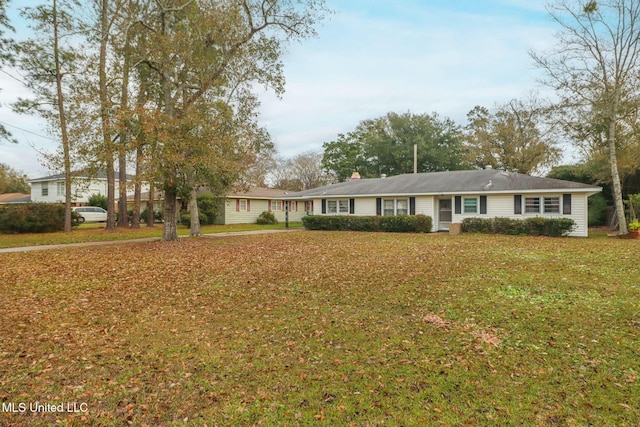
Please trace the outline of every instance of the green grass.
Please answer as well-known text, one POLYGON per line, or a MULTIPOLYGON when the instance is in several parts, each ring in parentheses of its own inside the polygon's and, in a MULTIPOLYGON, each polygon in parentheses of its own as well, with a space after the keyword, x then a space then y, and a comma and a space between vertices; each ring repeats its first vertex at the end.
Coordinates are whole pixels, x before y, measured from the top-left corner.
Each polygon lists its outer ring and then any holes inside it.
POLYGON ((586 239, 467 235, 462 236, 300 231, 295 233, 203 239, 22 253, 0 254, 0 309, 3 315, 0 331, 0 397, 3 402, 87 402, 88 414, 0 414, 0 425, 293 425, 598 425, 637 426, 640 422, 640 288, 639 241, 597 237, 586 239))
MULTIPOLYGON (((48 233, 4 234, 0 233, 0 248, 73 243, 135 239, 139 238, 162 237, 163 224, 156 224, 153 228, 142 225, 140 229, 127 229, 105 230, 104 223, 85 223, 75 228, 69 233, 60 232, 48 233)), ((271 225, 245 224, 201 226, 202 234, 277 229, 285 229, 285 223, 271 225)), ((178 231, 179 236, 188 236, 190 232, 188 228, 180 225, 178 231)), ((291 228, 302 226, 301 222, 289 224, 291 228)))

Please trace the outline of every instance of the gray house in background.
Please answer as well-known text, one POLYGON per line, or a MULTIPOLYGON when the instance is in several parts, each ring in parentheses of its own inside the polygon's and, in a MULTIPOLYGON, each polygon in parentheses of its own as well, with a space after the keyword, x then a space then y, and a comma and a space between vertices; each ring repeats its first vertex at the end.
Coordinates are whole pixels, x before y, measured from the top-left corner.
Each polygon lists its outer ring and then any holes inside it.
POLYGON ((570 236, 588 236, 588 197, 601 191, 601 187, 568 181, 531 176, 514 172, 488 168, 483 170, 456 171, 410 174, 370 179, 354 179, 350 181, 289 194, 287 198, 304 202, 305 210, 312 215, 357 215, 361 216, 380 215, 424 214, 433 218, 433 231, 448 230, 451 223, 460 223, 464 218, 475 217, 487 218, 500 217, 519 219, 535 216, 554 218, 560 217, 573 219, 577 226, 570 236))

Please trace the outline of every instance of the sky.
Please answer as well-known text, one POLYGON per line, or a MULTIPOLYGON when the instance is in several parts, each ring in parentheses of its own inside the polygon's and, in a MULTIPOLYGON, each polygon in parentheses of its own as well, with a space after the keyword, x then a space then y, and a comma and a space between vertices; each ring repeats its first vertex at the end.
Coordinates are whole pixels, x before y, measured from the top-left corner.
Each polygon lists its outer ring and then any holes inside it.
MULTIPOLYGON (((286 82, 285 93, 279 98, 271 92, 260 89, 260 124, 268 130, 280 155, 290 157, 308 151, 322 152, 322 144, 336 139, 339 134, 354 130, 360 121, 384 116, 389 112, 435 113, 452 119, 461 125, 466 124, 466 114, 477 104, 491 109, 512 99, 525 98, 534 91, 546 96, 552 93, 538 82, 543 76, 528 55, 531 50, 540 52, 554 48, 556 30, 546 12, 544 0, 325 0, 333 13, 317 26, 318 37, 290 44, 283 59, 286 82)), ((46 125, 39 117, 15 115, 7 106, 12 100, 29 94, 19 81, 19 70, 4 69, 0 74, 0 122, 7 126, 19 143, 0 142, 0 161, 34 178, 53 172, 42 165, 40 151, 54 152, 59 143, 47 136, 46 125)))

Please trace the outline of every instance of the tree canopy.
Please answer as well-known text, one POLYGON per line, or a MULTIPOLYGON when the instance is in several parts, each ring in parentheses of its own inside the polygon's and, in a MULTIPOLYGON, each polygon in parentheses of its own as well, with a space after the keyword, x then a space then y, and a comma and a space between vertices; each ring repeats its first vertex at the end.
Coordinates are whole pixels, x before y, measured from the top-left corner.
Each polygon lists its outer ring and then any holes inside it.
POLYGON ((527 174, 539 172, 544 168, 552 166, 560 157, 560 150, 555 145, 551 135, 545 127, 545 109, 517 100, 513 100, 497 108, 496 113, 491 113, 487 108, 477 106, 468 113, 468 123, 465 134, 470 163, 482 168, 488 165, 509 170, 516 169, 520 172, 527 174))
POLYGON ((30 193, 30 187, 26 181, 26 176, 5 163, 0 163, 0 194, 11 193, 22 193, 26 194, 30 193))
POLYGON ((338 180, 344 181, 355 171, 359 172, 362 178, 379 176, 384 173, 388 176, 414 172, 414 145, 417 145, 417 172, 427 172, 463 169, 467 167, 465 159, 461 128, 450 119, 442 118, 435 113, 429 114, 414 114, 409 112, 401 114, 391 112, 382 117, 362 121, 353 132, 339 135, 337 140, 324 143, 323 167, 337 176, 338 180))

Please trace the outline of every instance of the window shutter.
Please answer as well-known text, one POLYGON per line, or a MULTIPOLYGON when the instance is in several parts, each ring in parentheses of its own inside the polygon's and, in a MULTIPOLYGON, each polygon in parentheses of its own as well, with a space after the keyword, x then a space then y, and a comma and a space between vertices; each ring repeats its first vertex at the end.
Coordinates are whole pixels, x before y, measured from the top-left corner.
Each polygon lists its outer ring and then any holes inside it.
POLYGON ((352 198, 350 199, 349 200, 349 214, 354 214, 355 212, 355 200, 356 199, 352 198))
POLYGON ((409 214, 411 215, 415 215, 416 213, 416 198, 414 197, 410 197, 409 200, 409 214))
POLYGON ((522 214, 522 196, 520 195, 514 195, 514 214, 522 214))
POLYGON ((247 212, 250 212, 250 199, 248 199, 247 198, 246 205, 247 212))
POLYGON ((270 199, 268 202, 268 211, 271 212, 272 210, 272 202, 270 199))
POLYGON ((572 211, 571 209, 572 201, 572 195, 570 194, 564 194, 563 197, 563 214, 566 215, 571 215, 572 211))
POLYGON ((487 196, 480 196, 480 214, 487 214, 487 196))
POLYGON ((326 203, 326 199, 322 199, 321 202, 321 212, 322 214, 326 214, 327 210, 326 203))
POLYGON ((376 198, 376 215, 382 215, 382 199, 380 198, 376 198))
POLYGON ((236 212, 239 212, 240 210, 240 199, 236 199, 236 212))
POLYGON ((455 196, 455 214, 461 214, 462 212, 462 197, 460 196, 455 196))

